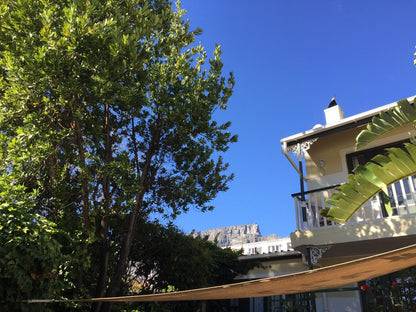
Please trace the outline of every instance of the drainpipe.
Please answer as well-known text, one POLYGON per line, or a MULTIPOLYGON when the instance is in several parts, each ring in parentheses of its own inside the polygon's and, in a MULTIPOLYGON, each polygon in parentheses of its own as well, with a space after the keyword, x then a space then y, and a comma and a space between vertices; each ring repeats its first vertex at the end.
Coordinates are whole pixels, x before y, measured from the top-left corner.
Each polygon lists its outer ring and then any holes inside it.
MULTIPOLYGON (((303 157, 301 148, 300 143, 298 143, 297 148, 297 156, 299 163, 300 184, 301 194, 301 201, 302 217, 304 221, 307 216, 306 215, 306 209, 305 194, 304 183, 305 179, 303 175, 303 165, 302 161, 303 157)), ((315 295, 314 293, 310 293, 310 305, 307 309, 312 312, 316 312, 316 308, 315 295)), ((308 268, 309 270, 313 270, 312 254, 311 247, 307 247, 308 268)))
POLYGON ((300 145, 300 143, 298 143, 297 150, 298 150, 297 155, 299 165, 298 170, 299 168, 300 182, 301 199, 304 203, 305 199, 305 195, 304 184, 305 178, 303 174, 303 164, 302 159, 303 157, 300 145))
POLYGON ((301 227, 303 227, 303 223, 307 222, 306 200, 305 195, 305 187, 303 182, 307 180, 305 177, 303 173, 303 156, 301 146, 299 142, 297 145, 297 150, 298 166, 300 167, 296 167, 298 171, 300 178, 300 207, 300 211, 302 215, 302 223, 301 227))
MULTIPOLYGON (((299 174, 300 178, 300 186, 301 194, 300 198, 301 204, 302 219, 305 220, 306 216, 305 190, 304 183, 307 180, 303 173, 303 161, 302 163, 303 158, 302 151, 300 143, 297 143, 297 149, 298 167, 296 164, 288 154, 287 147, 287 142, 283 142, 282 147, 282 151, 292 165, 299 174)), ((316 306, 315 297, 313 293, 311 293, 310 307, 309 305, 308 311, 316 312, 316 306)), ((307 254, 308 262, 308 269, 311 270, 313 269, 313 266, 311 254, 311 249, 310 246, 307 250, 308 256, 307 254)))

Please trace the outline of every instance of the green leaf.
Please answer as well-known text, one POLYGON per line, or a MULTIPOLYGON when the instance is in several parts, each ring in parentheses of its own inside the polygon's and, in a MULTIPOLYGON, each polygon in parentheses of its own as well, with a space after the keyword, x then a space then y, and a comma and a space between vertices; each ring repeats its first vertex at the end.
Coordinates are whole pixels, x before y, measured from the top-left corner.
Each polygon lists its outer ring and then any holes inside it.
POLYGON ((366 129, 360 132, 356 139, 356 150, 360 149, 377 139, 381 136, 399 127, 416 121, 416 113, 413 105, 406 98, 397 102, 397 106, 389 110, 384 112, 380 112, 378 116, 373 117, 372 122, 368 124, 366 129))
MULTIPOLYGON (((416 175, 416 146, 407 142, 403 150, 396 148, 387 149, 388 153, 387 156, 381 155, 377 155, 369 162, 363 166, 357 167, 353 175, 348 175, 348 182, 338 187, 338 193, 334 194, 326 201, 331 207, 328 212, 325 212, 329 219, 339 222, 345 222, 364 204, 377 194, 381 192, 386 199, 387 193, 387 186, 392 184, 409 176, 416 175)), ((391 207, 388 200, 385 200, 386 210, 391 214, 391 207)))

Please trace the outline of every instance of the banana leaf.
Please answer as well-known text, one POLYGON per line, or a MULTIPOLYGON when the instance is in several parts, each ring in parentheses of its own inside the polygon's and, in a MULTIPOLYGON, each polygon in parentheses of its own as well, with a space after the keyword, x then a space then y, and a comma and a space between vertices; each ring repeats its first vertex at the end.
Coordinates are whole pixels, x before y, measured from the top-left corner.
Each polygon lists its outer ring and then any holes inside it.
POLYGON ((357 151, 362 148, 371 142, 377 139, 384 134, 389 132, 397 128, 407 124, 414 123, 416 119, 416 112, 413 106, 406 98, 402 100, 397 102, 397 106, 387 111, 381 113, 377 116, 373 117, 372 122, 368 124, 366 129, 359 134, 356 139, 356 145, 355 147, 357 151))
MULTIPOLYGON (((403 179, 409 176, 416 175, 416 146, 410 143, 406 143, 403 149, 395 148, 387 148, 387 156, 381 155, 377 155, 369 162, 363 166, 357 167, 353 174, 348 176, 348 182, 340 186, 336 189, 337 193, 333 194, 327 201, 332 207, 323 211, 321 215, 336 222, 345 222, 364 204, 380 192, 387 197, 387 186, 403 179)), ((388 213, 391 214, 391 208, 387 202, 386 208, 388 213)))
MULTIPOLYGON (((416 174, 416 145, 408 143, 403 149, 399 148, 391 148, 387 149, 388 155, 377 155, 369 162, 363 166, 359 166, 354 170, 354 174, 348 176, 348 182, 337 188, 338 193, 335 193, 326 201, 332 208, 321 211, 321 215, 331 220, 338 222, 345 222, 363 205, 380 192, 383 198, 387 198, 387 186, 407 177, 416 174)), ((372 121, 367 126, 356 138, 356 150, 360 149, 387 133, 397 128, 416 121, 416 112, 413 105, 406 99, 397 102, 397 106, 387 111, 382 112, 377 116, 373 117, 372 121)), ((385 207, 388 213, 391 214, 391 208, 388 201, 385 207)))

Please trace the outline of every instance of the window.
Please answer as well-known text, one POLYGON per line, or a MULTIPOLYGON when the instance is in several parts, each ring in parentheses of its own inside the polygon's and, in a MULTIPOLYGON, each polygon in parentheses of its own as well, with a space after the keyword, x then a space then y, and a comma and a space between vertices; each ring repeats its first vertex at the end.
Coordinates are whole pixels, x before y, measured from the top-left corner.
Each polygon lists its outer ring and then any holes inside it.
MULTIPOLYGON (((399 208, 400 204, 404 202, 404 197, 408 196, 412 196, 408 190, 409 189, 408 182, 405 181, 402 188, 399 182, 397 182, 388 188, 389 198, 386 198, 381 192, 372 199, 380 203, 381 213, 382 217, 387 217, 388 215, 386 205, 389 201, 393 212, 392 214, 395 215, 399 214, 399 208)), ((387 153, 386 149, 392 147, 396 147, 403 148, 404 144, 410 140, 405 140, 397 142, 365 150, 352 153, 346 155, 346 159, 348 168, 348 172, 351 173, 359 165, 363 165, 369 161, 375 156, 379 154, 383 154, 386 155, 387 153)))
POLYGON ((394 147, 403 147, 404 143, 409 142, 409 140, 404 140, 402 141, 389 144, 388 144, 374 148, 360 151, 352 153, 346 155, 346 159, 347 163, 348 171, 350 173, 359 165, 363 165, 370 160, 375 156, 379 154, 385 154, 387 153, 385 149, 387 148, 394 147))

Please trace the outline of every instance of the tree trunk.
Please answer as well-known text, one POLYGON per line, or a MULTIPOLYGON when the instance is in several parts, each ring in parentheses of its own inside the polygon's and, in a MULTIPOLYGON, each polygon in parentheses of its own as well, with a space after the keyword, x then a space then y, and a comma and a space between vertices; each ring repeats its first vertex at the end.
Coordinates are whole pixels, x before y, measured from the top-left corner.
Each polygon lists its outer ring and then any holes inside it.
POLYGON ((82 135, 82 131, 80 127, 79 122, 75 120, 73 123, 73 127, 75 131, 75 140, 77 148, 79 154, 81 175, 81 189, 82 211, 82 227, 85 236, 87 234, 87 230, 89 227, 89 201, 88 182, 88 178, 86 172, 86 167, 85 152, 84 143, 82 135))
MULTIPOLYGON (((82 131, 78 121, 74 119, 72 126, 75 133, 75 141, 77 149, 79 156, 80 163, 79 165, 81 173, 81 189, 82 211, 82 225, 83 235, 82 248, 85 252, 87 248, 87 240, 89 235, 88 230, 90 224, 89 215, 89 201, 88 182, 88 178, 86 172, 86 165, 85 154, 84 141, 82 135, 82 131)), ((77 287, 80 288, 83 282, 83 274, 80 269, 77 278, 77 287)))
MULTIPOLYGON (((98 280, 96 288, 95 297, 104 297, 108 281, 109 246, 108 238, 109 222, 109 212, 111 204, 110 178, 108 172, 108 166, 112 160, 112 150, 109 119, 109 106, 105 105, 105 117, 104 132, 106 136, 105 151, 105 168, 102 182, 103 196, 103 208, 100 226, 100 237, 101 251, 100 268, 98 280)), ((100 311, 103 302, 97 302, 92 305, 91 311, 96 312, 100 311)))
MULTIPOLYGON (((58 163, 57 148, 56 145, 53 154, 48 157, 47 162, 48 166, 49 180, 46 186, 49 193, 53 194, 56 186, 56 170, 58 163)), ((55 220, 56 216, 57 213, 59 208, 57 206, 55 201, 52 208, 52 220, 55 220)))
MULTIPOLYGON (((125 240, 120 252, 120 256, 114 274, 110 287, 107 293, 107 297, 111 297, 120 295, 122 279, 126 271, 128 257, 130 252, 134 234, 138 212, 142 209, 144 195, 147 191, 149 171, 152 159, 158 148, 160 137, 159 131, 156 131, 153 135, 147 151, 144 166, 140 176, 141 191, 136 196, 136 205, 129 217, 129 222, 125 240)), ((112 302, 107 302, 103 304, 102 312, 111 312, 112 302)))

